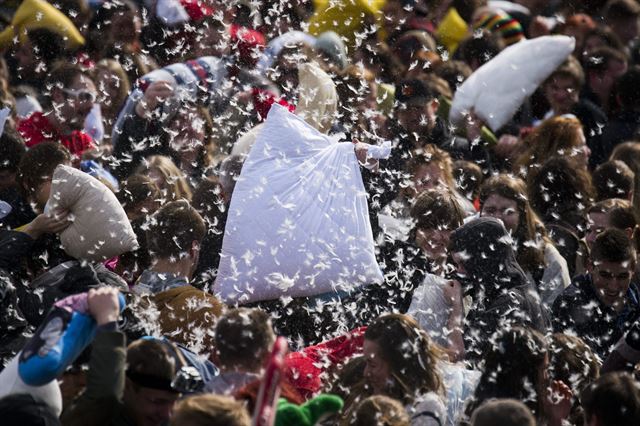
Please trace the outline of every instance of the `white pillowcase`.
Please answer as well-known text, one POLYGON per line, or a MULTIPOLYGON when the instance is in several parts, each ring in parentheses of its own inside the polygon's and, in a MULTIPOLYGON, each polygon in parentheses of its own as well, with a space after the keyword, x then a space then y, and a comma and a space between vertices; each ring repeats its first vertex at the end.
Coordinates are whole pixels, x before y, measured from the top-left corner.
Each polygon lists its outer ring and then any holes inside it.
POLYGON ((90 261, 103 261, 135 249, 139 246, 135 234, 123 208, 111 190, 98 180, 83 172, 71 167, 60 165, 54 171, 50 195, 45 211, 50 212, 55 212, 63 210, 70 212, 74 221, 70 226, 60 233, 60 239, 65 252, 74 258, 90 261))
POLYGON ((574 50, 576 40, 571 37, 559 35, 555 36, 545 36, 519 42, 507 48, 494 58, 476 70, 458 89, 455 94, 449 117, 452 123, 460 124, 468 112, 474 109, 476 115, 484 121, 493 131, 497 131, 511 119, 526 98, 530 96, 567 58, 574 50))
POLYGON ((240 177, 234 189, 226 225, 218 274, 213 290, 225 303, 238 304, 290 297, 314 296, 335 291, 346 291, 363 285, 382 282, 383 277, 375 258, 374 245, 368 212, 366 193, 352 143, 338 143, 280 105, 274 104, 243 167, 240 177))

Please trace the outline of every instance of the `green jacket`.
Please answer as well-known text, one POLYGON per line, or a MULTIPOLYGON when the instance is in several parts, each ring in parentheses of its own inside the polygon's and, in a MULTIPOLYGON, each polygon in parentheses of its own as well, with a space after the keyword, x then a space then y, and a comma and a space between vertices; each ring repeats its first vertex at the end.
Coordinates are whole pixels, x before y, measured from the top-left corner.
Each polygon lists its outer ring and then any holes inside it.
POLYGON ((65 408, 61 416, 61 422, 63 426, 135 426, 134 422, 127 417, 122 403, 125 381, 126 355, 125 335, 118 331, 99 331, 94 340, 87 375, 87 383, 84 392, 65 408))

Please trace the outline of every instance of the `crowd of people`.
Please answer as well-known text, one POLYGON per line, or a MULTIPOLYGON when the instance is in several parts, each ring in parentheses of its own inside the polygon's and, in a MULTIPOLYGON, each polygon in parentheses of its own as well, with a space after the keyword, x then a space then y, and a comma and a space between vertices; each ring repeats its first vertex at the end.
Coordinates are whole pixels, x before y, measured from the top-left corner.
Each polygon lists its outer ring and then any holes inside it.
MULTIPOLYGON (((26 0, 0 4, 4 31, 0 32, 0 343, 0 423, 10 425, 369 425, 543 425, 640 426, 640 25, 640 3, 636 0, 279 0, 56 0, 26 0), (243 183, 243 165, 259 142, 273 110, 295 114, 314 132, 351 145, 367 199, 365 209, 354 204, 349 213, 362 214, 382 282, 320 283, 301 298, 294 291, 306 273, 279 284, 277 297, 255 297, 271 277, 256 276, 256 256, 250 251, 231 263, 253 280, 234 287, 240 296, 231 300, 220 288, 219 265, 230 260, 226 245, 238 230, 237 187, 243 183), (466 111, 462 124, 451 121, 448 114, 466 80, 504 52, 532 39, 555 35, 573 37, 574 51, 544 79, 500 128, 492 128, 482 109, 466 111), (370 155, 384 141, 392 142, 390 157, 370 155), (263 402, 272 380, 277 381, 279 400, 263 402), (275 359, 280 335, 290 348, 279 364, 275 359)), ((321 259, 309 256, 300 270, 320 270, 337 261, 350 277, 348 259, 339 259, 323 231, 288 216, 286 229, 324 242, 321 259)), ((246 226, 278 228, 284 224, 269 222, 266 204, 246 226)), ((250 242, 274 257, 288 239, 250 242)), ((359 244, 347 227, 339 228, 346 248, 359 244)), ((333 191, 357 191, 349 186, 334 185, 342 176, 326 176, 333 191)), ((545 51, 530 50, 531 63, 545 60, 545 51)))

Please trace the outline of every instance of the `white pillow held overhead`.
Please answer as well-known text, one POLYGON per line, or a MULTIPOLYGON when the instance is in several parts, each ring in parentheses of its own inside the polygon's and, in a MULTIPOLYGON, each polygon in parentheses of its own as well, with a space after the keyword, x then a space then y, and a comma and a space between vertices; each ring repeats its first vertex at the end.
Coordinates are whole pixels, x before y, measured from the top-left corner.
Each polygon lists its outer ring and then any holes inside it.
POLYGON ((348 290, 364 285, 382 282, 383 277, 375 258, 373 237, 368 215, 366 193, 352 143, 338 143, 280 105, 274 104, 243 167, 241 175, 235 186, 226 225, 218 275, 212 291, 228 304, 239 304, 290 297, 303 297, 348 290))
POLYGON ((553 36, 545 36, 519 42, 506 48, 494 58, 475 71, 457 90, 450 111, 449 120, 455 124, 460 124, 468 113, 473 109, 476 115, 484 121, 493 131, 497 131, 511 119, 525 99, 533 93, 567 58, 574 50, 576 40, 567 36, 557 35, 553 36))

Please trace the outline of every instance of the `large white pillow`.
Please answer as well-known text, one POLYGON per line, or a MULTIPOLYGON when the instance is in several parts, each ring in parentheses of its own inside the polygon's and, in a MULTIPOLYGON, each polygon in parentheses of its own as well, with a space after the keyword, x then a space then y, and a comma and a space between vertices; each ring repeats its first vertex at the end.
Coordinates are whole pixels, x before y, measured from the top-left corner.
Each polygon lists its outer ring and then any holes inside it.
POLYGON ((338 143, 280 105, 274 104, 245 163, 233 193, 226 225, 218 274, 213 290, 225 303, 238 304, 289 297, 314 296, 383 281, 383 276, 374 256, 374 245, 368 212, 366 193, 352 143, 338 143))
POLYGON ((533 93, 574 50, 575 40, 570 36, 545 36, 519 42, 507 48, 494 58, 475 71, 458 89, 455 94, 449 117, 450 121, 455 124, 460 124, 467 113, 472 109, 493 131, 497 131, 511 119, 525 99, 533 93))
POLYGON ((124 210, 111 190, 98 180, 83 172, 68 166, 60 165, 54 170, 50 196, 45 210, 49 212, 55 212, 63 210, 70 212, 73 218, 73 223, 59 235, 62 245, 67 254, 75 258, 91 261, 102 261, 132 250, 138 247, 136 237, 124 210))

